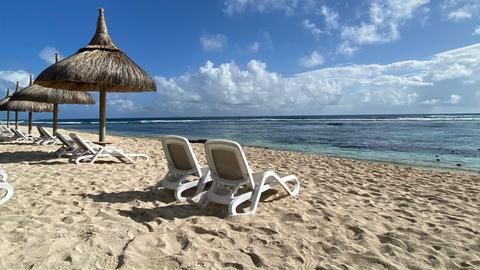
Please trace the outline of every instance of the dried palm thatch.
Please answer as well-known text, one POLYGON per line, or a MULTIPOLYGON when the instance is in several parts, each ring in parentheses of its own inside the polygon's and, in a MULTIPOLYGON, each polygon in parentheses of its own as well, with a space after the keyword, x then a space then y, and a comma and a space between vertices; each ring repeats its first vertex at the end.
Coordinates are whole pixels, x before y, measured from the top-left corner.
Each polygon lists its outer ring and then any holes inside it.
POLYGON ((33 84, 13 94, 11 98, 12 101, 31 101, 48 103, 55 104, 95 104, 95 100, 93 98, 90 94, 86 92, 76 91, 71 91, 60 89, 53 89, 34 84, 33 84))
POLYGON ((48 88, 55 88, 79 91, 100 91, 104 90, 110 92, 133 92, 156 91, 156 86, 153 79, 140 67, 136 64, 114 44, 110 37, 106 26, 103 9, 99 9, 99 14, 96 32, 89 44, 85 47, 80 49, 74 54, 50 66, 46 69, 36 78, 35 83, 48 88))
POLYGON ((115 45, 109 36, 105 20, 103 9, 99 9, 96 32, 90 42, 86 47, 80 49, 74 54, 50 66, 46 69, 36 78, 35 83, 45 87, 63 89, 77 91, 100 91, 99 128, 99 141, 104 141, 106 136, 106 92, 133 92, 156 91, 156 86, 153 79, 141 68, 136 64, 115 45))
POLYGON ((6 124, 9 129, 10 126, 10 112, 7 110, 2 109, 3 105, 7 102, 9 101, 10 95, 10 91, 8 88, 5 97, 1 100, 0 101, 0 111, 6 111, 6 124))
POLYGON ((53 110, 53 104, 47 103, 28 101, 23 101, 15 100, 15 101, 10 99, 9 101, 4 104, 1 108, 4 110, 30 112, 52 112, 53 110))
POLYGON ((5 106, 6 102, 7 104, 10 99, 11 95, 10 96, 7 92, 7 95, 1 100, 0 101, 0 111, 8 111, 8 110, 5 106))

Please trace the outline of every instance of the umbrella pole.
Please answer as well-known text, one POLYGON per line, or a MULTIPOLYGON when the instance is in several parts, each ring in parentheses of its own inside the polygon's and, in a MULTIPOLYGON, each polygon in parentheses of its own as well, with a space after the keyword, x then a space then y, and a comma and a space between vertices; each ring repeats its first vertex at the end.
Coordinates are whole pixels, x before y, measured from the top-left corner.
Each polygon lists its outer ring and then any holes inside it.
POLYGON ((57 130, 58 128, 58 104, 56 103, 52 105, 54 106, 53 109, 53 132, 54 134, 57 130))
POLYGON ((18 130, 18 118, 19 114, 17 110, 15 113, 15 129, 18 130))
POLYGON ((33 114, 30 110, 30 112, 28 112, 28 134, 31 134, 32 132, 32 118, 33 114))
POLYGON ((7 123, 7 128, 10 128, 10 111, 7 111, 7 121, 6 119, 7 123))
POLYGON ((106 138, 106 93, 105 89, 100 89, 100 99, 99 118, 99 140, 100 142, 104 142, 106 138))

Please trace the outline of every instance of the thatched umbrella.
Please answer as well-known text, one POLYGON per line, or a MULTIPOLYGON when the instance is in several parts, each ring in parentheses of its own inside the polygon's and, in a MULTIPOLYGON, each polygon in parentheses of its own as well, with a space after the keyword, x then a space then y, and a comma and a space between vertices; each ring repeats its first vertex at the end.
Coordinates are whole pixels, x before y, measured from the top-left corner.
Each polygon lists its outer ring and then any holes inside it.
POLYGON ((8 102, 10 98, 10 94, 9 93, 10 91, 7 87, 7 92, 5 96, 1 101, 0 99, 0 110, 6 111, 7 112, 6 117, 6 123, 8 129, 10 126, 10 111, 2 108, 4 105, 4 104, 8 102))
MULTIPOLYGON (((25 112, 29 112, 28 117, 29 117, 28 124, 28 133, 31 134, 32 124, 32 112, 53 112, 53 105, 48 103, 37 102, 20 100, 13 100, 14 96, 24 89, 18 91, 11 95, 8 102, 1 106, 0 108, 9 109, 7 110, 15 111, 16 115, 15 120, 15 129, 19 128, 18 127, 18 112, 21 111, 25 112)), ((19 84, 17 80, 17 90, 19 89, 19 84)), ((32 81, 29 82, 32 84, 32 81)))
POLYGON ((99 9, 99 14, 96 31, 93 37, 88 45, 80 49, 74 54, 50 66, 46 69, 36 78, 35 83, 45 87, 71 90, 78 91, 99 91, 100 97, 99 122, 99 141, 105 141, 106 131, 105 123, 106 101, 106 92, 133 92, 156 91, 156 86, 152 78, 141 68, 136 64, 114 44, 109 36, 105 21, 103 9, 99 9))
MULTIPOLYGON (((53 89, 34 84, 30 84, 29 86, 12 95, 11 100, 20 100, 40 102, 48 103, 53 104, 53 131, 55 132, 58 127, 58 104, 95 104, 95 101, 91 95, 87 92, 75 91, 71 91, 60 89, 53 89)), ((55 62, 58 62, 58 54, 55 54, 55 62)), ((30 74, 30 80, 32 79, 30 74)))

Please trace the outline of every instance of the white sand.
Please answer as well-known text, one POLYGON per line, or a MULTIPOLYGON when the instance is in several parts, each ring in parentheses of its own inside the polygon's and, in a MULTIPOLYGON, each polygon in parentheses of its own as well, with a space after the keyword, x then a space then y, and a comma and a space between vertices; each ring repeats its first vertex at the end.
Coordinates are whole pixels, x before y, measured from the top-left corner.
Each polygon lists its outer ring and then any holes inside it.
MULTIPOLYGON (((214 268, 251 269, 256 267, 286 269, 480 269, 480 179, 478 175, 456 172, 440 172, 431 170, 246 147, 245 151, 251 166, 257 170, 273 169, 278 171, 295 173, 302 183, 299 198, 286 197, 281 190, 265 194, 255 216, 225 217, 227 208, 219 205, 211 205, 204 211, 192 205, 175 202, 171 192, 161 191, 150 195, 149 188, 166 173, 166 164, 159 139, 125 138, 109 136, 109 140, 129 150, 150 155, 153 159, 147 163, 141 160, 135 165, 119 163, 115 160, 93 165, 70 165, 67 159, 53 157, 52 152, 58 147, 0 143, 0 166, 9 172, 9 180, 15 189, 15 195, 7 204, 0 206, 0 269, 210 269, 214 268)), ((205 164, 202 144, 193 146, 201 163, 205 164)), ((96 136, 82 134, 87 138, 95 140, 96 136)))

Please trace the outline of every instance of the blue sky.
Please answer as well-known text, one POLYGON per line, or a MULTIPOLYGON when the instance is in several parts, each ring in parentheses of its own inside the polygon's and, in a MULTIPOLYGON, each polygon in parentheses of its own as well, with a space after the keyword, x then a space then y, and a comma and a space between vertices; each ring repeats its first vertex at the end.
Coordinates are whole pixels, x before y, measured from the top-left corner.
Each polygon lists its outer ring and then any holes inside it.
MULTIPOLYGON (((109 94, 107 113, 108 117, 144 117, 247 115, 409 113, 477 112, 480 99, 480 21, 480 2, 475 0, 381 0, 359 1, 271 0, 255 0, 170 1, 31 1, 27 4, 13 1, 1 2, 0 34, 3 38, 0 44, 0 95, 7 87, 12 88, 17 79, 25 86, 29 73, 36 75, 51 63, 55 51, 66 57, 88 43, 94 32, 99 7, 104 7, 109 32, 116 45, 147 71, 157 82, 158 92, 135 94, 109 94)), ((62 105, 61 118, 97 117, 97 106, 80 106, 62 105)), ((38 113, 37 118, 49 117, 38 113)))

